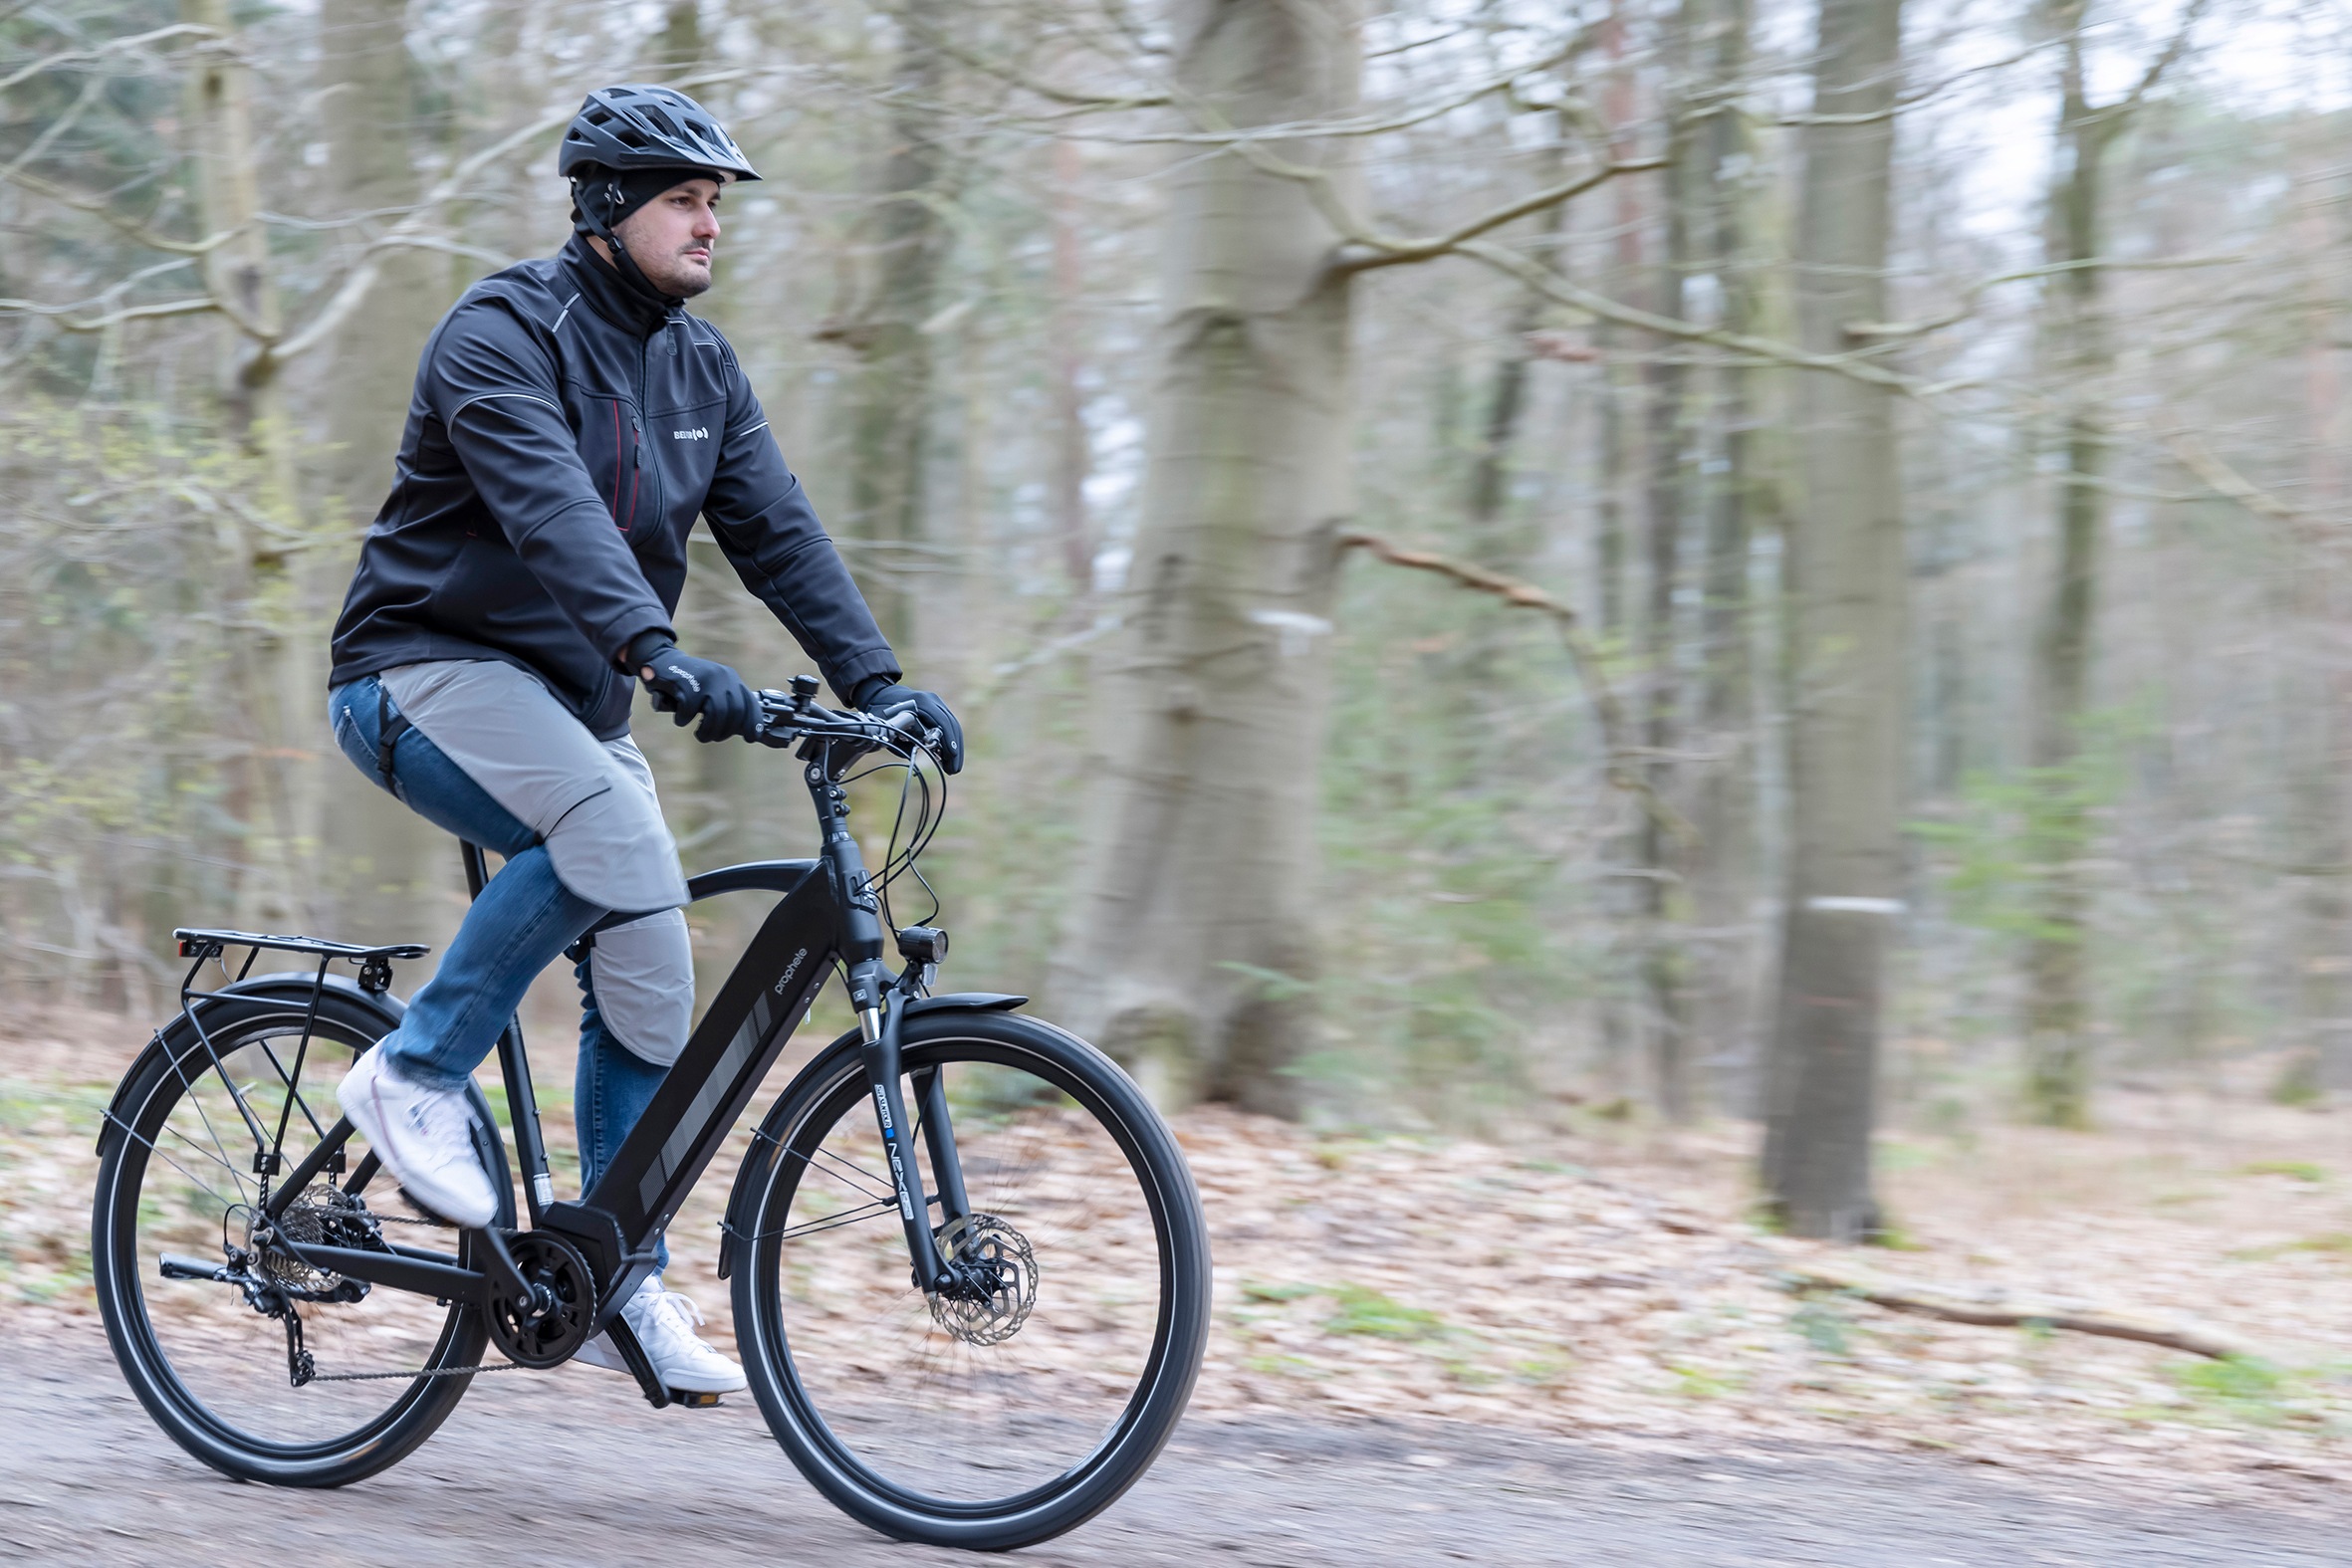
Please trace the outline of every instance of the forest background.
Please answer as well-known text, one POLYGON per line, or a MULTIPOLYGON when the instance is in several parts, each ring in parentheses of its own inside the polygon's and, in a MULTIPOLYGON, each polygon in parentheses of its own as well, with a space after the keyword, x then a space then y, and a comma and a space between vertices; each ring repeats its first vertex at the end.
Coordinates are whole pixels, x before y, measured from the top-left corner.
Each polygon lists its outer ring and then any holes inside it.
MULTIPOLYGON (((159 1017, 173 991, 168 930, 194 922, 442 942, 463 908, 456 854, 335 755, 324 722, 325 636, 390 472, 418 347, 467 284, 568 234, 554 139, 586 90, 619 79, 673 82, 719 113, 767 178, 728 195, 710 316, 737 343, 779 435, 918 682, 945 692, 974 741, 928 870, 956 939, 955 984, 1022 991, 1122 1056, 1172 1105, 1208 1096, 1316 1124, 1504 1133, 1545 1105, 1608 1119, 1761 1121, 1766 1210, 1794 1232, 1851 1240, 1880 1232, 1873 1129, 2094 1124, 2116 1085, 2186 1081, 2313 1107, 2352 1087, 2352 711, 2344 364, 2352 343, 2352 11, 2302 0, 1631 0, 1358 6, 1342 0, 637 4, 85 0, 0 8, 0 995, 159 1017)), ((805 852, 805 806, 776 754, 692 744, 660 722, 640 726, 690 866, 805 852)), ((698 538, 681 638, 772 686, 807 662, 698 538)))

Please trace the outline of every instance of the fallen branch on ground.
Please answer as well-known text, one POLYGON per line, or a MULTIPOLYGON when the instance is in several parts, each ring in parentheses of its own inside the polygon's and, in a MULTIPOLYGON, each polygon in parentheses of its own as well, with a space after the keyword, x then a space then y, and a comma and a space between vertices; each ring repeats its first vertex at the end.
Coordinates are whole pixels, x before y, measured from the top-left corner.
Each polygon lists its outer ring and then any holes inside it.
POLYGON ((1780 1262, 1779 1270, 1803 1287, 1835 1290, 1886 1308, 1977 1326, 2023 1327, 2039 1324, 2050 1328, 2152 1344, 2218 1360, 2259 1358, 2253 1346, 2223 1331, 2172 1324, 2121 1312, 2051 1301, 2012 1303, 2005 1300, 1983 1300, 1932 1285, 1893 1282, 1859 1271, 1828 1264, 1780 1262))

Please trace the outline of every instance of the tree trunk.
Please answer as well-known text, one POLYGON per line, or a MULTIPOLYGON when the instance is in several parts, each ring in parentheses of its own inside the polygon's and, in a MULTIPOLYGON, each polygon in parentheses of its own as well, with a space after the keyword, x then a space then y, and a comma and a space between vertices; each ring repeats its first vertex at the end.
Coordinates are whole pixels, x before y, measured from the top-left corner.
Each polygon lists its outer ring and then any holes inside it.
MULTIPOLYGON (((1595 511, 1599 632, 1611 654, 1629 651, 1632 638, 1625 509, 1628 475, 1638 459, 1638 435, 1626 417, 1631 378, 1615 353, 1621 339, 1611 322, 1597 322, 1591 335, 1601 361, 1597 429, 1600 475, 1595 511)), ((1641 864, 1643 824, 1633 823, 1607 855, 1618 870, 1603 887, 1602 906, 1612 925, 1598 1007, 1603 1073, 1620 1092, 1639 1074, 1641 965, 1646 889, 1636 885, 1641 864)), ((1619 0, 1606 19, 1604 41, 1611 72, 1604 99, 1606 122, 1612 127, 1611 159, 1620 160, 1634 155, 1628 127, 1634 124, 1638 99, 1632 70, 1625 65, 1625 5, 1619 0)), ((1606 275, 1613 294, 1637 289, 1643 254, 1642 182, 1623 178, 1612 182, 1612 238, 1606 275)))
MULTIPOLYGON (((2279 1087, 2282 1100, 2352 1090, 2352 885, 2339 870, 2352 855, 2352 803, 2347 797, 2352 763, 2352 659, 2347 659, 2345 596, 2336 570, 2293 570, 2292 611, 2310 678, 2291 689, 2291 697, 2311 703, 2314 716, 2291 802, 2299 819, 2296 855, 2319 872, 2301 880, 2298 1002, 2303 1040, 2279 1087)), ((2340 303, 2330 271, 2315 266, 2307 302, 2303 349, 2307 508, 2318 517, 2339 517, 2345 489, 2341 459, 2340 303)), ((2311 192, 2298 217, 2298 232, 2309 257, 2328 257, 2334 248, 2324 184, 2311 176, 2326 165, 2316 146, 2300 161, 2311 192)))
MULTIPOLYGON (((1521 564, 1526 546, 1510 515, 1513 460, 1527 404, 1531 354, 1528 338, 1540 325, 1547 301, 1533 289, 1524 291, 1514 304, 1505 327, 1505 338, 1491 376, 1482 427, 1475 449, 1467 499, 1471 559, 1495 570, 1512 571, 1521 564)), ((1539 259, 1547 266, 1557 266, 1555 248, 1564 232, 1567 203, 1548 206, 1537 219, 1539 259)), ((1556 180, 1557 161, 1544 177, 1556 180)), ((1564 143, 1568 132, 1564 124, 1558 133, 1564 143)))
MULTIPOLYGON (((1844 375, 1812 370, 1797 377, 1805 503, 1790 525, 1788 560, 1790 861, 1762 1175, 1767 1202, 1790 1232, 1853 1241, 1877 1229, 1870 1153, 1885 960, 1898 894, 1906 572, 1892 393, 1844 375)), ((1894 100, 1900 57, 1900 0, 1822 0, 1814 72, 1814 113, 1844 121, 1806 125, 1797 289, 1800 342, 1814 354, 1849 352, 1846 323, 1884 321, 1894 100)))
MULTIPOLYGON (((1694 915, 1702 935, 1692 991, 1693 1034, 1720 1070, 1710 1075, 1726 1104, 1748 1105, 1754 1093, 1738 1080, 1750 1072, 1757 944, 1748 929, 1756 870, 1755 724, 1749 584, 1755 495, 1762 485, 1756 460, 1754 370, 1727 362, 1714 372, 1714 410, 1719 468, 1706 494, 1707 540, 1702 614, 1701 749, 1714 756, 1698 783, 1693 812, 1698 838, 1690 879, 1694 915)), ((1733 334, 1754 335, 1760 326, 1746 235, 1751 140, 1738 110, 1725 104, 1705 121, 1694 171, 1698 209, 1705 215, 1707 263, 1721 291, 1724 328, 1733 334)), ((1750 0, 1692 0, 1691 42, 1714 94, 1730 95, 1749 71, 1750 0)))
MULTIPOLYGON (((255 634, 250 656, 237 661, 238 685, 223 726, 239 730, 248 751, 240 802, 245 826, 237 920, 279 930, 315 924, 320 880, 315 862, 324 818, 318 728, 322 670, 302 552, 289 553, 284 534, 246 523, 241 572, 255 634)), ((282 330, 261 211, 251 109, 250 68, 242 51, 229 48, 199 56, 188 80, 186 121, 201 218, 207 236, 229 234, 203 258, 208 287, 234 316, 224 329, 220 389, 230 429, 263 466, 267 493, 256 499, 277 530, 298 531, 302 516, 280 379, 258 349, 282 330)), ((183 0, 182 17, 233 40, 235 32, 228 0, 183 0)))
POLYGON ((1055 526, 1073 600, 1082 606, 1091 593, 1093 553, 1084 487, 1091 468, 1090 438, 1084 417, 1085 401, 1081 384, 1084 275, 1082 237, 1074 209, 1080 159, 1076 141, 1063 137, 1052 144, 1051 205, 1053 296, 1047 327, 1054 417, 1052 487, 1055 526))
MULTIPOLYGON (((434 252, 406 250, 385 255, 363 309, 353 312, 331 340, 325 391, 328 449, 320 459, 316 488, 341 523, 338 541, 354 541, 368 526, 392 482, 393 459, 403 432, 419 351, 450 296, 450 262, 434 252)), ((339 208, 353 212, 395 211, 420 195, 409 130, 416 113, 416 77, 406 45, 404 0, 326 0, 321 11, 321 87, 330 97, 330 170, 339 208)), ((339 894, 338 930, 350 940, 441 942, 455 907, 456 858, 444 834, 346 768, 336 768, 323 787, 345 829, 334 836, 342 863, 329 868, 339 894)), ((317 589, 349 568, 353 549, 342 542, 319 562, 317 589)))
POLYGON ((2051 193, 2048 260, 2066 268, 2049 285, 2051 366, 2063 380, 2062 459, 2052 590, 2035 645, 2033 714, 2028 756, 2041 795, 2033 838, 2038 864, 2037 931, 2026 943, 2027 1110, 2035 1122, 2080 1128, 2089 1122, 2090 1082, 2085 928, 2090 892, 2083 868, 2091 823, 2080 775, 2097 586, 2107 514, 2103 474, 2108 440, 2099 403, 2114 357, 2102 317, 2103 269, 2082 264, 2099 257, 2102 163, 2120 117, 2086 102, 2080 31, 2083 5, 2060 7, 2065 34, 2055 182, 2051 193))
POLYGON ((871 278, 854 322, 825 331, 854 348, 858 357, 848 390, 850 437, 848 468, 849 507, 840 529, 853 542, 850 562, 886 636, 907 660, 915 631, 915 580, 920 563, 933 364, 930 341, 921 329, 933 314, 948 232, 934 206, 943 172, 936 108, 946 67, 938 35, 949 13, 943 0, 904 0, 896 7, 897 49, 891 80, 889 137, 867 219, 873 236, 871 278))
MULTIPOLYGON (((1676 770, 1668 760, 1676 747, 1681 718, 1677 602, 1682 580, 1689 379, 1684 344, 1659 338, 1645 363, 1647 481, 1644 517, 1649 574, 1643 633, 1645 775, 1656 798, 1667 799, 1676 786, 1676 770)), ((1636 838, 1639 976, 1657 1104, 1670 1121, 1687 1122, 1696 1114, 1684 951, 1670 924, 1681 912, 1684 857, 1655 810, 1642 814, 1636 838)), ((1670 79, 1664 95, 1668 163, 1659 180, 1663 248, 1655 274, 1655 311, 1672 320, 1687 318, 1692 248, 1695 136, 1688 114, 1688 61, 1699 5, 1688 2, 1667 25, 1661 53, 1670 79)))
MULTIPOLYGON (((1336 238, 1304 186, 1232 154, 1183 159, 1170 176, 1157 377, 1140 533, 1125 593, 1125 631, 1103 668, 1105 749, 1060 985, 1071 1020, 1136 1070, 1163 1105, 1209 1095, 1278 1114, 1295 1114, 1301 1096, 1294 1068, 1310 1044, 1316 874, 1314 795, 1327 684, 1324 631, 1335 564, 1332 536, 1350 512, 1348 283, 1325 265, 1336 238)), ((1184 0, 1175 8, 1176 80, 1190 99, 1234 126, 1319 119, 1354 104, 1361 45, 1352 0, 1184 0)), ((1271 144, 1279 157, 1343 172, 1351 145, 1292 138, 1271 144)))

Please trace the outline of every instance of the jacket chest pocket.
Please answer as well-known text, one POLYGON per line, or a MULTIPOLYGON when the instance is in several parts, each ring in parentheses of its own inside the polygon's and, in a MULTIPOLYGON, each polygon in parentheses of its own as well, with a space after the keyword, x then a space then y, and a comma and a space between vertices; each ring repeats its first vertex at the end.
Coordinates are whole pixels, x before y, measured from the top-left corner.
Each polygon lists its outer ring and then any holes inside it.
POLYGON ((724 406, 653 416, 648 420, 645 438, 648 465, 658 472, 664 503, 682 509, 684 516, 672 520, 673 526, 689 530, 709 491, 716 468, 723 427, 724 406))
POLYGON ((647 516, 648 488, 653 482, 642 419, 625 398, 593 397, 585 399, 578 432, 579 448, 584 467, 618 529, 631 534, 641 514, 647 516))

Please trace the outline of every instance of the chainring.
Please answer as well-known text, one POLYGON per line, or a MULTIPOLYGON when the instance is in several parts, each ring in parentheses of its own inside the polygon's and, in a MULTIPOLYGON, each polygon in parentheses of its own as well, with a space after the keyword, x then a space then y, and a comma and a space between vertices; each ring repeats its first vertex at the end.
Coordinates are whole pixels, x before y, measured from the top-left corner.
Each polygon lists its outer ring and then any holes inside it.
POLYGON ((1039 1270, 1030 1241, 1001 1217, 975 1213, 949 1223, 938 1232, 938 1245, 958 1284, 929 1292, 930 1313, 943 1331, 968 1344, 980 1346, 1002 1344, 1020 1331, 1036 1304, 1039 1270))
POLYGON ((572 1244, 545 1231, 528 1231, 512 1235, 507 1242, 519 1272, 534 1291, 528 1303, 494 1298, 487 1314, 489 1335, 496 1347, 513 1362, 526 1368, 543 1369, 562 1364, 585 1344, 593 1321, 596 1299, 593 1277, 586 1260, 572 1244))

